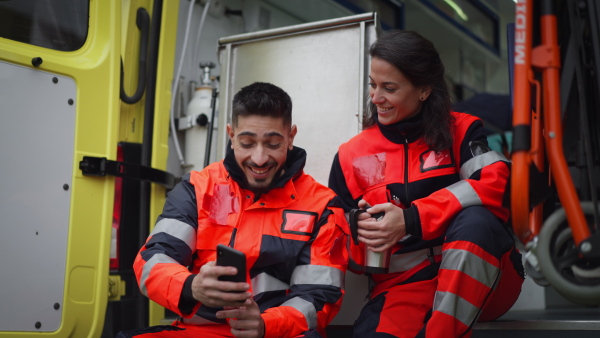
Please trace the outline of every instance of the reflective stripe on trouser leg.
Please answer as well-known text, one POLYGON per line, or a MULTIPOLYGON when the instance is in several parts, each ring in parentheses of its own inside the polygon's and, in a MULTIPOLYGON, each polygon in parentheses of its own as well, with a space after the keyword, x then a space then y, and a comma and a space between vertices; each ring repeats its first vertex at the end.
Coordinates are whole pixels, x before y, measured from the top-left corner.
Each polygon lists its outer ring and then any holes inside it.
POLYGON ((502 274, 500 267, 500 259, 506 252, 510 252, 513 242, 512 238, 497 218, 486 209, 481 207, 471 207, 463 210, 453 221, 449 226, 445 243, 443 247, 442 260, 438 277, 438 283, 432 315, 424 332, 426 337, 439 337, 449 333, 453 336, 470 336, 470 330, 481 313, 481 309, 491 296, 502 274))
POLYGON ((517 300, 521 291, 522 285, 524 281, 524 269, 522 265, 522 260, 521 255, 514 247, 509 252, 505 253, 501 260, 500 264, 502 273, 499 281, 496 287, 488 301, 484 306, 482 313, 478 321, 488 321, 496 319, 506 313, 514 304, 517 300))
MULTIPOLYGON (((432 316, 427 325, 426 337, 438 337, 450 334, 457 337, 462 335, 470 330, 480 314, 480 310, 494 288, 500 275, 500 270, 498 266, 481 259, 474 253, 464 250, 451 249, 447 251, 458 255, 460 259, 444 262, 444 253, 438 277, 438 285, 435 297, 432 316), (485 271, 475 278, 467 273, 472 269, 477 272, 485 271)), ((479 254, 485 253, 477 250, 471 249, 479 254)), ((492 256, 487 259, 494 260, 496 259, 492 256)))

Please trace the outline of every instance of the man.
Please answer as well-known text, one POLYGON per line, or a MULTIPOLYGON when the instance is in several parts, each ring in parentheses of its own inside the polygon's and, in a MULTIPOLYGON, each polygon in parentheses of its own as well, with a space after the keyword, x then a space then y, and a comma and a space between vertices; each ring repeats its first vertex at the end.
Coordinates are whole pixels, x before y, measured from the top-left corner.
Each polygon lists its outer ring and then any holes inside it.
POLYGON ((164 209, 146 243, 137 256, 134 267, 140 288, 149 298, 181 316, 172 325, 122 332, 119 337, 319 337, 339 310, 344 292, 343 284, 347 261, 347 227, 342 210, 332 205, 334 193, 303 172, 307 152, 292 145, 297 129, 291 120, 292 102, 286 92, 269 83, 254 83, 241 89, 233 98, 232 123, 226 126, 231 144, 224 160, 210 165, 200 172, 192 172, 168 194, 164 209), (220 243, 246 253, 246 283, 219 281, 218 276, 236 274, 235 267, 215 266, 216 248, 220 243))

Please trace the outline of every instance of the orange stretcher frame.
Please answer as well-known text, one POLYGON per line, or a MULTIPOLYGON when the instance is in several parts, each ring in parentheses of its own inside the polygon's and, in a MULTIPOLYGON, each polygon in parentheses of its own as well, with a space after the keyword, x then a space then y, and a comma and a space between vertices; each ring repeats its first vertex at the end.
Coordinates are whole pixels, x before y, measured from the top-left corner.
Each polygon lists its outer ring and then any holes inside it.
POLYGON ((548 158, 549 169, 558 193, 558 197, 565 211, 575 244, 578 245, 590 236, 590 230, 580 204, 580 200, 573 183, 564 154, 563 145, 563 134, 560 107, 560 52, 558 44, 556 15, 551 10, 551 0, 542 1, 540 22, 541 45, 532 48, 533 14, 533 0, 520 1, 516 4, 513 100, 513 133, 514 143, 512 155, 511 202, 513 230, 522 243, 526 244, 538 235, 542 226, 542 204, 530 206, 530 166, 534 164, 541 173, 545 171, 544 157, 548 158), (532 95, 532 86, 536 87, 535 108, 542 113, 531 109, 532 95), (534 69, 542 74, 542 85, 534 79, 534 69), (543 97, 543 105, 540 105, 540 96, 543 97))

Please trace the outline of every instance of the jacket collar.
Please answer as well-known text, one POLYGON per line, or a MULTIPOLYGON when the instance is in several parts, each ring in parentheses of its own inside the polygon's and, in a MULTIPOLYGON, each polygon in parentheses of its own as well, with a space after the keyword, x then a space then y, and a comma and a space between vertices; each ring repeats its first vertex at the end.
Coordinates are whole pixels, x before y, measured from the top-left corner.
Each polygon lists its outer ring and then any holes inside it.
MULTIPOLYGON (((284 167, 283 174, 281 175, 272 182, 270 190, 277 188, 283 188, 287 182, 295 179, 302 174, 303 169, 305 165, 307 155, 304 149, 294 146, 292 150, 288 150, 287 157, 284 167)), ((229 146, 223 163, 231 178, 244 189, 249 190, 245 174, 244 173, 235 160, 234 150, 229 146)))
POLYGON ((379 124, 377 113, 373 116, 376 123, 384 136, 390 141, 397 144, 410 143, 414 142, 422 136, 423 113, 420 113, 408 119, 404 120, 388 125, 379 124))

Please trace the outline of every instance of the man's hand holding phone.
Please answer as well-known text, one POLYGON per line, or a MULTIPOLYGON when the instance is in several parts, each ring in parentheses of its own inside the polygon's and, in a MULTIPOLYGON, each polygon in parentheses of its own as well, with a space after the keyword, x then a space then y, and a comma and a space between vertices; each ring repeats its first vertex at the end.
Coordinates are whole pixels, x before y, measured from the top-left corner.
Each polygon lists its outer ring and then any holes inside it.
POLYGON ((194 298, 203 304, 210 307, 239 307, 252 297, 249 291, 250 286, 245 280, 246 273, 245 268, 245 255, 237 250, 221 245, 217 246, 217 261, 210 262, 201 267, 200 271, 194 279, 192 283, 192 290, 194 298))
MULTIPOLYGON (((216 313, 217 318, 224 319, 228 319, 228 323, 231 327, 231 332, 235 337, 254 338, 259 338, 264 336, 265 327, 264 322, 260 314, 260 310, 256 302, 250 297, 242 304, 238 304, 235 306, 226 306, 223 310, 216 313)), ((239 284, 245 283, 246 275, 246 262, 244 253, 229 247, 222 245, 217 245, 217 266, 232 266, 236 268, 237 274, 222 275, 217 279, 224 281, 234 282, 239 284)))

